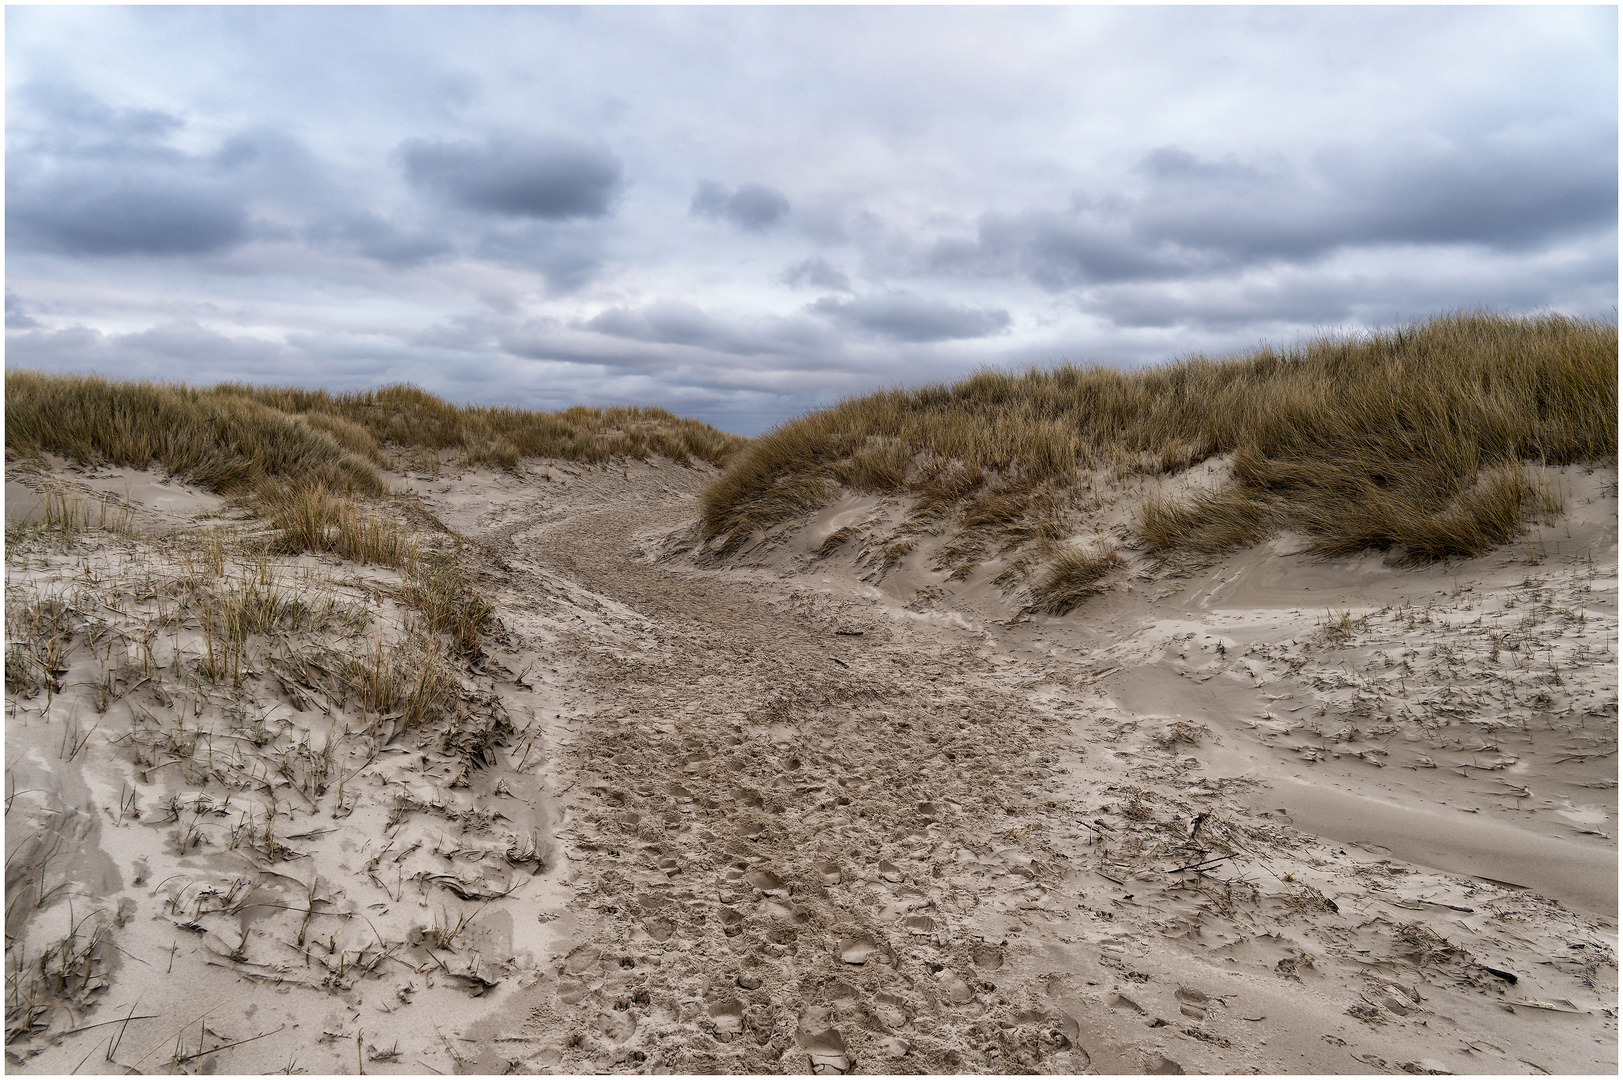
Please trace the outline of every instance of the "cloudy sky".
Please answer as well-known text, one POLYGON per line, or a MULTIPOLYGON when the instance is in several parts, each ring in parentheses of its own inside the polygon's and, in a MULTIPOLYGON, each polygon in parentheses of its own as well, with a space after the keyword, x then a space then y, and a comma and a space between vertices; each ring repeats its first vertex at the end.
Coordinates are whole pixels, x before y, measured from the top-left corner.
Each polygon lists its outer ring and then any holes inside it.
POLYGON ((6 366, 206 383, 229 379, 353 388, 409 381, 453 399, 541 408, 619 402, 661 404, 742 434, 876 386, 947 380, 983 365, 1151 363, 1196 352, 1217 354, 1463 307, 1615 316, 1618 290, 1618 18, 1616 8, 531 8, 10 7, 6 11, 6 366))

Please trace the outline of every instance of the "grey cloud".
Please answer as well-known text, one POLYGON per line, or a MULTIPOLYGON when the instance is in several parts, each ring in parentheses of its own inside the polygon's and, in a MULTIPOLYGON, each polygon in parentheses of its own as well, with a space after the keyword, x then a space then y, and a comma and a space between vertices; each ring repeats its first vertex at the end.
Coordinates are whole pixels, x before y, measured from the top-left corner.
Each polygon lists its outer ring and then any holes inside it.
POLYGON ((106 256, 141 254, 172 256, 212 254, 238 246, 248 238, 250 214, 238 184, 222 180, 208 158, 182 153, 164 142, 184 126, 179 118, 156 110, 116 109, 83 92, 63 85, 30 85, 19 93, 36 110, 8 134, 6 226, 9 240, 17 247, 75 255, 106 256))
POLYGON ((555 220, 604 217, 623 184, 623 165, 608 149, 566 139, 536 139, 523 142, 492 136, 483 145, 468 141, 449 142, 413 139, 400 144, 399 156, 406 178, 413 186, 435 193, 460 206, 481 213, 501 216, 555 220))
POLYGON ((345 246, 368 258, 396 267, 410 267, 451 252, 454 246, 445 237, 427 232, 403 230, 380 216, 365 212, 338 213, 316 222, 305 231, 306 238, 319 244, 345 246))
POLYGON ((1321 150, 1306 171, 1205 161, 1171 146, 1154 151, 1142 161, 1140 171, 1152 177, 1152 187, 1128 213, 1133 236, 1146 246, 1169 243, 1242 264, 1275 258, 1312 259, 1341 248, 1390 243, 1467 243, 1499 248, 1526 248, 1617 220, 1617 145, 1615 128, 1537 142, 1506 143, 1492 139, 1443 146, 1389 147, 1374 156, 1366 148, 1321 150))
POLYGON ((1221 161, 1206 161, 1174 145, 1153 149, 1139 162, 1136 171, 1164 181, 1192 181, 1201 183, 1224 182, 1254 183, 1264 179, 1265 173, 1257 168, 1239 163, 1232 154, 1221 161))
POLYGON ((1616 222, 1617 212, 1617 141, 1615 130, 1538 142, 1495 142, 1409 149, 1321 151, 1306 168, 1294 167, 1277 154, 1256 162, 1205 159, 1173 145, 1156 148, 1142 157, 1135 171, 1148 185, 1137 196, 1075 201, 1068 209, 984 213, 974 237, 937 240, 917 262, 923 273, 966 273, 992 277, 1021 276, 1050 291, 1133 282, 1180 280, 1279 261, 1308 263, 1341 250, 1396 244, 1474 244, 1502 250, 1528 249, 1616 222))
POLYGON ((1115 215, 1080 206, 1066 213, 1036 210, 1015 214, 991 213, 981 216, 974 240, 949 239, 936 242, 925 260, 930 270, 940 272, 967 272, 987 276, 1022 276, 1053 292, 1093 283, 1183 276, 1196 268, 1201 261, 1167 243, 1147 243, 1134 237, 1128 223, 1115 215))
POLYGON ((1012 323, 1009 313, 1001 309, 976 308, 899 293, 848 299, 824 296, 807 309, 843 325, 865 330, 894 341, 917 343, 987 337, 1006 331, 1012 323))
POLYGON ((113 256, 135 254, 178 256, 216 253, 237 246, 248 238, 249 215, 242 201, 232 193, 178 177, 116 176, 64 169, 41 178, 37 184, 14 188, 8 185, 6 213, 7 235, 16 244, 74 255, 113 256))
POLYGON ((809 354, 818 350, 827 350, 834 344, 825 330, 803 318, 755 320, 747 324, 735 324, 724 321, 691 304, 676 302, 663 302, 636 309, 621 307, 608 308, 582 324, 583 328, 608 336, 656 344, 688 346, 738 356, 809 354))
POLYGON ((848 275, 841 269, 832 265, 821 256, 813 256, 785 268, 778 280, 792 287, 809 286, 847 292, 852 291, 848 275))
POLYGON ((161 148, 161 141, 184 127, 184 121, 174 114, 158 109, 117 108, 71 84, 52 82, 30 82, 14 91, 22 108, 13 110, 7 138, 18 137, 27 148, 48 153, 106 156, 133 151, 139 155, 148 155, 161 148))
POLYGON ((190 321, 178 321, 127 334, 106 334, 80 325, 58 330, 37 329, 7 334, 8 364, 48 370, 95 371, 124 378, 150 378, 197 383, 283 370, 290 361, 289 350, 283 345, 252 338, 229 338, 190 321))
POLYGON ((602 266, 601 238, 593 228, 585 223, 504 222, 479 234, 471 246, 471 253, 478 258, 540 272, 553 292, 562 294, 578 290, 592 280, 602 266))
POLYGON ((15 292, 9 289, 5 289, 5 328, 21 330, 40 327, 40 323, 25 311, 22 302, 15 292))
POLYGON ((744 183, 731 192, 717 183, 707 181, 700 184, 690 204, 690 211, 693 215, 726 220, 745 231, 764 231, 772 227, 788 214, 790 207, 789 201, 781 192, 756 182, 744 183))

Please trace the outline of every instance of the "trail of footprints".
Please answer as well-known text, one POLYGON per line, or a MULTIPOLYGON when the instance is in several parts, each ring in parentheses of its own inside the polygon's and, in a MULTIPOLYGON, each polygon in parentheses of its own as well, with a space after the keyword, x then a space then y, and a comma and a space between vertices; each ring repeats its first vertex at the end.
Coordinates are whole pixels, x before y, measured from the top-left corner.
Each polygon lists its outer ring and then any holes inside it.
MULTIPOLYGON (((624 716, 601 718, 579 741, 591 799, 564 840, 581 869, 598 931, 563 960, 558 982, 559 1017, 573 1032, 556 1067, 564 1070, 902 1072, 1005 1071, 1075 1073, 1088 1065, 1074 1018, 1044 1005, 1039 985, 1010 985, 1002 921, 981 919, 1001 887, 1036 900, 1041 860, 1031 854, 1043 827, 1023 815, 1046 773, 1034 759, 1041 724, 961 686, 903 692, 860 670, 834 679, 774 677, 769 665, 683 665, 678 651, 629 660, 605 698, 622 700, 624 716), (730 703, 737 711, 720 715, 681 711, 679 697, 701 683, 709 700, 730 703), (1026 842, 996 841, 983 824, 996 818, 1026 842), (987 884, 999 872, 1013 885, 987 884)), ((874 656, 864 670, 889 666, 874 656)))

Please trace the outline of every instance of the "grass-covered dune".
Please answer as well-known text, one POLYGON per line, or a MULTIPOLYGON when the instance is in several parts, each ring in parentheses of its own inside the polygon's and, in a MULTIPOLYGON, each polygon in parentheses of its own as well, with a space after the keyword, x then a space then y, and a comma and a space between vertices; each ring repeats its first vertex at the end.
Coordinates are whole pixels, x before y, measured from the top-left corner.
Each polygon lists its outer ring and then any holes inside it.
MULTIPOLYGON (((1615 323, 1550 315, 1526 318, 1460 312, 1359 337, 1327 337, 1281 351, 1270 348, 1228 359, 1193 358, 1137 371, 1069 366, 1015 373, 983 371, 954 384, 879 391, 785 423, 750 444, 706 493, 701 524, 707 538, 735 548, 760 530, 828 504, 842 490, 910 496, 914 521, 957 531, 953 543, 969 551, 995 535, 1003 544, 1057 541, 1068 534, 1072 515, 1102 483, 1178 471, 1225 454, 1231 469, 1225 487, 1178 500, 1148 499, 1138 510, 1132 532, 1152 556, 1214 555, 1284 528, 1299 530, 1323 556, 1385 549, 1414 560, 1479 554, 1515 536, 1545 502, 1521 464, 1616 463, 1618 340, 1615 323)), ((1069 553, 1058 560, 1087 563, 1070 576, 1098 576, 1114 555, 1069 553)))
POLYGON ((491 464, 512 469, 523 456, 593 461, 658 454, 683 462, 695 459, 723 465, 745 440, 656 407, 574 408, 551 414, 504 407, 456 406, 408 385, 347 393, 224 384, 210 388, 9 371, 6 376, 6 448, 8 456, 55 452, 78 460, 144 467, 156 461, 173 474, 228 495, 253 490, 269 483, 375 494, 387 489, 374 467, 384 462, 384 447, 411 452, 455 451, 464 464, 491 464))

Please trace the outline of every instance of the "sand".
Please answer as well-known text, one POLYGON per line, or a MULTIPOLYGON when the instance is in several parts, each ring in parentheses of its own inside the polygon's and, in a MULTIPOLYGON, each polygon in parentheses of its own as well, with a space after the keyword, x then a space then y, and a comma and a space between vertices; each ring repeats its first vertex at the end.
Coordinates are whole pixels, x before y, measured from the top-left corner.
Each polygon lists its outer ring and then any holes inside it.
MULTIPOLYGON (((1288 535, 1199 569, 1159 570, 1135 559, 1070 616, 1029 616, 994 584, 1001 563, 949 581, 931 535, 888 568, 881 555, 902 507, 853 495, 723 560, 697 542, 696 498, 715 471, 656 462, 609 468, 527 461, 518 475, 478 470, 394 474, 397 514, 476 569, 503 628, 461 670, 457 717, 430 731, 362 712, 321 672, 400 636, 399 573, 321 557, 273 560, 269 573, 327 614, 249 640, 239 671, 211 680, 187 583, 211 577, 206 535, 260 528, 218 500, 162 476, 54 465, 7 475, 7 646, 65 624, 53 685, 21 678, 6 697, 8 1069, 19 1072, 943 1072, 1584 1073, 1617 1071, 1617 470, 1554 473, 1565 511, 1485 558, 1407 569, 1373 556, 1316 562, 1288 535), (46 488, 95 507, 112 525, 53 540, 25 523, 46 488), (824 539, 848 526, 855 536, 820 558, 824 539)), ((224 558, 224 577, 261 570, 224 558)))

